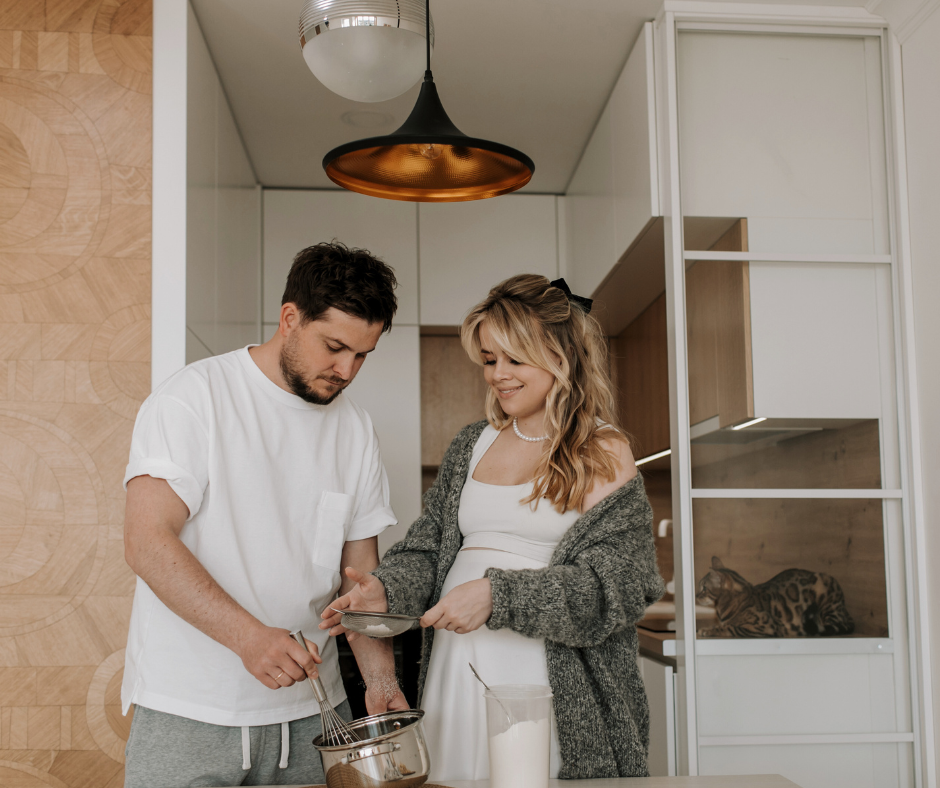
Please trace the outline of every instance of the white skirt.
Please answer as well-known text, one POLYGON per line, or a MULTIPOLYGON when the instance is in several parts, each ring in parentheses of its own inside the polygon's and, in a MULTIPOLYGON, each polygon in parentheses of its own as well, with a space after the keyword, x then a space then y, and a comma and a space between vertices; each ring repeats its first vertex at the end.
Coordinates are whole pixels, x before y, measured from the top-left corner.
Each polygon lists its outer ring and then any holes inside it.
MULTIPOLYGON (((500 684, 531 684, 549 686, 544 639, 526 637, 508 629, 489 630, 485 625, 471 633, 461 635, 441 629, 435 633, 423 698, 424 728, 431 761, 430 782, 454 780, 480 780, 489 778, 489 765, 484 688, 473 676, 468 665, 471 661, 489 687, 500 684)), ((504 551, 475 549, 460 551, 445 580, 441 597, 458 585, 483 577, 485 570, 491 567, 514 570, 545 568, 542 562, 504 551)), ((557 778, 560 762, 554 714, 551 727, 550 778, 557 778)))

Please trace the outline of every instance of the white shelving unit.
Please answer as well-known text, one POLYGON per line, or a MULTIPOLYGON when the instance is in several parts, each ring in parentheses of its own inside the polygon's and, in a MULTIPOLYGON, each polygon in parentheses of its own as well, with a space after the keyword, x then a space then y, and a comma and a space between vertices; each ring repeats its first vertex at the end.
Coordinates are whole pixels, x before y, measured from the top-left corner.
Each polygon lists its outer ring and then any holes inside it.
POLYGON ((608 296, 630 265, 631 283, 653 297, 665 288, 668 331, 669 401, 677 640, 664 643, 664 656, 674 660, 675 704, 658 712, 674 718, 678 774, 780 773, 805 786, 924 786, 935 744, 923 736, 928 703, 919 689, 929 662, 925 632, 919 630, 926 587, 914 561, 924 524, 913 519, 910 446, 903 327, 911 311, 910 296, 901 288, 909 262, 896 243, 899 112, 895 42, 883 20, 861 9, 667 2, 656 21, 640 37, 583 156, 565 199, 570 277, 583 291, 608 296), (863 507, 881 530, 886 611, 881 608, 883 636, 818 639, 698 639, 693 615, 696 580, 696 536, 707 542, 692 510, 725 503, 760 506, 863 507), (877 425, 881 483, 831 487, 737 484, 693 487, 693 442, 706 425, 691 425, 686 273, 691 266, 732 260, 747 262, 754 417, 794 420, 861 419, 877 425), (718 227, 746 217, 748 252, 713 251, 701 243, 708 223, 718 227), (652 161, 650 176, 618 181, 617 160, 652 161), (665 268, 659 286, 630 258, 645 255, 665 268), (655 131, 643 136, 647 119, 655 131), (632 126, 615 122, 633 116, 632 126))

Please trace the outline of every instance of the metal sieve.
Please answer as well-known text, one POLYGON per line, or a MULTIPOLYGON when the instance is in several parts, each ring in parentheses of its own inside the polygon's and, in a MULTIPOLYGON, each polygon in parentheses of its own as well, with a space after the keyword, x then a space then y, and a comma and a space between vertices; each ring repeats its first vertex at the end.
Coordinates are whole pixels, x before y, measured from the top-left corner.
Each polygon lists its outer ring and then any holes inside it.
POLYGON ((394 637, 416 627, 420 617, 397 614, 330 608, 336 612, 342 614, 341 625, 350 631, 374 638, 394 637))

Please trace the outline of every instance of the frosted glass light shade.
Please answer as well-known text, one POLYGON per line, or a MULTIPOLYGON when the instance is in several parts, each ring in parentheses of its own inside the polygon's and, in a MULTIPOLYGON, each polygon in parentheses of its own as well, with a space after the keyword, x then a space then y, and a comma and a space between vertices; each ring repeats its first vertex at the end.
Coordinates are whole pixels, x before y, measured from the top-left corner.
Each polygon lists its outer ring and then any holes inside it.
POLYGON ((304 58, 311 71, 330 90, 346 98, 360 102, 377 102, 392 99, 407 91, 419 80, 425 69, 425 37, 407 30, 385 27, 353 27, 330 31, 307 42, 303 49, 304 58))
MULTIPOLYGON (((346 98, 361 102, 385 101, 401 95, 418 81, 427 67, 426 50, 426 10, 424 0, 307 0, 300 17, 300 42, 306 63, 315 76, 330 90, 346 98)), ((431 24, 431 45, 434 36, 431 24)))

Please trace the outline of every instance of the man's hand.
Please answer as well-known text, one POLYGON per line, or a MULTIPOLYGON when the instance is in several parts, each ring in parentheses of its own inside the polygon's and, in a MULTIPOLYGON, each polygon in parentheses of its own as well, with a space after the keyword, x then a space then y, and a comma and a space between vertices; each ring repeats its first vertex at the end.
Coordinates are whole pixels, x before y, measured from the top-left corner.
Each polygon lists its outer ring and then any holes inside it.
POLYGON ((322 663, 316 644, 305 639, 309 652, 304 650, 290 635, 289 630, 267 627, 259 622, 251 631, 236 652, 249 672, 263 684, 270 689, 292 686, 295 682, 318 676, 317 664, 322 663))
POLYGON ((128 482, 125 519, 125 556, 130 567, 174 613, 239 656, 248 671, 271 690, 290 685, 308 675, 317 676, 315 664, 322 661, 314 644, 310 644, 314 656, 309 655, 285 630, 268 627, 250 614, 225 592, 179 538, 190 511, 165 480, 139 475, 128 482))
POLYGON ((351 566, 347 566, 345 570, 346 577, 355 584, 347 593, 336 600, 322 612, 319 629, 330 629, 330 636, 346 633, 348 640, 353 643, 359 635, 349 631, 341 625, 341 615, 331 608, 339 610, 347 609, 371 611, 384 613, 388 611, 387 597, 384 586, 380 580, 372 575, 364 573, 351 566))
POLYGON ((491 617, 493 608, 491 583, 487 577, 459 585, 446 594, 437 604, 426 612, 420 621, 422 627, 433 627, 438 630, 445 629, 462 635, 471 632, 482 626, 491 617))

